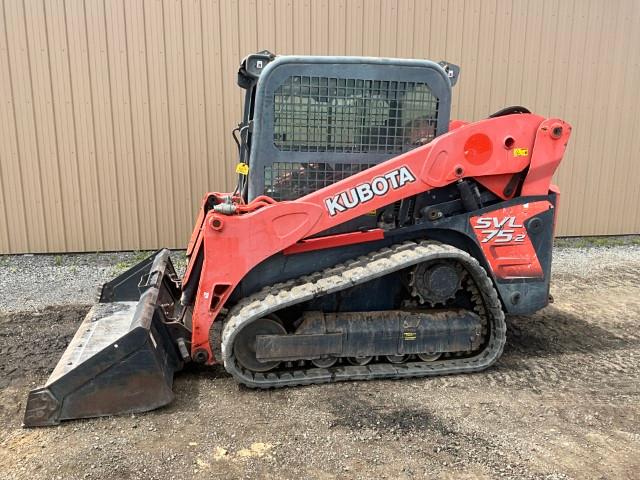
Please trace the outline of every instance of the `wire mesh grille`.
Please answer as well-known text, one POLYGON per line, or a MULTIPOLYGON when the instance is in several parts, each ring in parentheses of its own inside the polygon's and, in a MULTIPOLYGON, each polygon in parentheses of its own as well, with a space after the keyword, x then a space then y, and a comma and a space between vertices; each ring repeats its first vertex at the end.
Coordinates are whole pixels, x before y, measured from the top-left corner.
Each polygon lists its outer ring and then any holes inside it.
POLYGON ((274 145, 281 151, 359 153, 382 153, 395 154, 404 152, 433 139, 437 128, 438 102, 426 83, 304 76, 290 76, 277 89, 274 96, 274 145))
POLYGON ((265 194, 279 201, 296 199, 311 193, 373 166, 374 164, 320 163, 301 163, 275 162, 271 165, 265 167, 265 194))

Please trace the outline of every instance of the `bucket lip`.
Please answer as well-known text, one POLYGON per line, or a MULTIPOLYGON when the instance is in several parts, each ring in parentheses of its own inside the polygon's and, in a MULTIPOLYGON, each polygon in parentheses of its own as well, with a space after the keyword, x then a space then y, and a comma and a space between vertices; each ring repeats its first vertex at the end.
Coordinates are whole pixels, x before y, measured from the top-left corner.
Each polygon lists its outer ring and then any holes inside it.
POLYGON ((46 426, 55 425, 59 423, 58 415, 61 408, 60 401, 56 398, 48 387, 44 386, 31 390, 28 395, 22 427, 46 426))
MULTIPOLYGON (((172 361, 153 361, 154 372, 164 377, 169 394, 164 392, 161 399, 150 399, 144 410, 137 409, 136 411, 144 411, 156 408, 169 402, 172 397, 171 388, 173 373, 182 366, 175 352, 167 350, 170 333, 164 328, 165 320, 163 310, 157 306, 161 288, 171 288, 163 280, 166 274, 173 271, 168 249, 161 249, 154 255, 145 284, 140 286, 142 292, 137 301, 120 301, 100 302, 94 306, 81 325, 56 366, 63 360, 69 348, 74 348, 74 341, 80 341, 78 334, 82 329, 85 322, 96 321, 90 314, 98 306, 119 303, 136 304, 127 331, 123 330, 117 338, 67 371, 54 378, 55 369, 44 385, 30 391, 27 398, 23 423, 23 427, 54 425, 60 423, 60 419, 79 418, 65 414, 65 399, 92 382, 97 382, 95 388, 99 388, 99 377, 112 368, 141 351, 157 352, 162 350, 162 354, 176 358, 172 361), (164 338, 159 340, 158 333, 164 338)), ((107 414, 130 413, 131 408, 116 406, 116 410, 107 414)), ((124 391, 121 398, 126 400, 127 396, 124 391)), ((146 259, 138 265, 150 263, 146 259)), ((150 392, 149 396, 154 396, 158 392, 150 392)))

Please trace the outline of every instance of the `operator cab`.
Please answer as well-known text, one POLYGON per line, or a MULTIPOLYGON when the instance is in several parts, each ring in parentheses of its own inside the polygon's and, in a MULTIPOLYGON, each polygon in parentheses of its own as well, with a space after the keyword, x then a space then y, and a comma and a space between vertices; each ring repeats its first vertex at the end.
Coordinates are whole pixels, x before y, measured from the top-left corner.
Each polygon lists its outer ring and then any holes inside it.
MULTIPOLYGON (((249 165, 248 175, 239 174, 237 191, 248 202, 262 194, 279 201, 297 199, 426 143, 448 131, 451 106, 451 88, 457 81, 459 70, 458 66, 424 60, 386 59, 362 57, 302 56, 276 56, 266 50, 249 56, 242 61, 238 74, 238 84, 246 90, 243 121, 234 131, 241 163, 249 165)), ((331 233, 373 228, 379 223, 379 215, 368 215, 336 228, 331 233)))

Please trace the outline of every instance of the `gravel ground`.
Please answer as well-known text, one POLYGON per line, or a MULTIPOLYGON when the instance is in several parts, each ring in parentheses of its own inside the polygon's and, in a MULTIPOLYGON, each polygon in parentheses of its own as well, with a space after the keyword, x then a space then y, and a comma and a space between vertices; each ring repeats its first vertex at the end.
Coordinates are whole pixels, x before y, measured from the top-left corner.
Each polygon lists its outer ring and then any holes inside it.
MULTIPOLYGON (((154 252, 119 252, 117 253, 102 253, 59 255, 0 255, 0 312, 16 312, 28 310, 39 310, 47 307, 92 304, 96 299, 101 285, 154 252)), ((184 255, 182 251, 176 251, 172 255, 177 270, 184 269, 184 255)))
POLYGON ((512 478, 525 479, 638 478, 640 442, 640 246, 630 245, 581 249, 565 247, 555 249, 552 287, 555 303, 532 317, 509 317, 508 344, 498 365, 480 374, 413 380, 345 383, 262 392, 240 388, 220 369, 194 369, 178 374, 175 384, 176 400, 168 407, 143 415, 70 422, 53 428, 23 430, 20 426, 26 392, 44 381, 86 312, 96 287, 140 254, 0 257, 0 339, 0 478, 163 478, 512 478))
MULTIPOLYGON (((93 303, 96 299, 102 284, 144 258, 153 252, 120 252, 108 253, 57 255, 0 255, 0 313, 17 312, 43 309, 54 306, 84 305, 93 303)), ((613 264, 617 265, 624 264, 625 258, 637 258, 640 254, 640 245, 633 243, 608 247, 594 247, 578 248, 569 246, 581 240, 573 239, 562 239, 564 246, 555 248, 554 253, 553 273, 561 275, 579 275, 591 269, 606 269, 613 264)), ((172 257, 176 270, 180 273, 185 269, 185 261, 183 251, 173 251, 172 257)), ((639 237, 629 237, 635 242, 639 237)))

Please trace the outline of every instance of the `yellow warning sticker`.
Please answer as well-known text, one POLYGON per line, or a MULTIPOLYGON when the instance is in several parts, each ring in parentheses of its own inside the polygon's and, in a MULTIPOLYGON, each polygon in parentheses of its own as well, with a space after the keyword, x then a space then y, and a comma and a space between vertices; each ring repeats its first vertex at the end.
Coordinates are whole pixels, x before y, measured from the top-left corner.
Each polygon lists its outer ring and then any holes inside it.
POLYGON ((248 164, 244 163, 238 163, 236 167, 236 173, 246 176, 247 174, 248 176, 249 168, 248 164))
POLYGON ((417 337, 415 332, 404 331, 403 334, 404 340, 406 340, 411 341, 416 340, 417 337))
POLYGON ((513 156, 515 157, 519 157, 528 156, 529 153, 527 148, 514 148, 513 152, 513 156))

